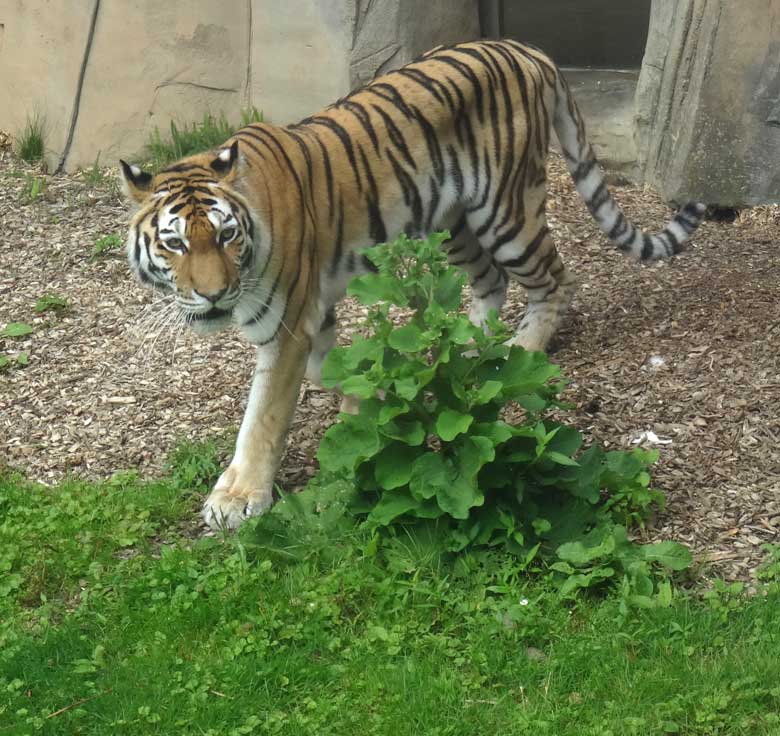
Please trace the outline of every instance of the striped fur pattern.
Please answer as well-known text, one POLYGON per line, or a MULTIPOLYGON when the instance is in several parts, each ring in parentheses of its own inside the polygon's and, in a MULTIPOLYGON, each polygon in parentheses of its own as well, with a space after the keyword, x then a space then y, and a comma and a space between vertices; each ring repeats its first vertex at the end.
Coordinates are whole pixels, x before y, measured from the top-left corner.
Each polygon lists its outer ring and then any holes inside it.
POLYGON ((203 515, 211 525, 236 526, 246 515, 260 512, 271 503, 271 486, 304 372, 317 383, 322 360, 336 340, 334 308, 350 279, 368 268, 358 250, 405 232, 413 236, 448 228, 453 237, 445 244, 450 262, 467 271, 472 291, 471 318, 478 324, 503 304, 509 279, 524 285, 528 295, 527 311, 517 329, 516 342, 529 349, 544 349, 566 311, 575 283, 556 251, 545 218, 547 150, 553 128, 574 181, 597 224, 620 250, 641 261, 676 255, 704 216, 703 204, 685 206, 659 234, 647 235, 628 222, 610 193, 586 137, 582 118, 558 68, 541 50, 512 41, 484 41, 435 49, 403 68, 379 78, 316 115, 286 128, 257 122, 240 130, 219 152, 185 158, 154 177, 123 162, 124 191, 139 205, 128 230, 127 253, 138 278, 154 287, 173 292, 188 323, 204 332, 234 323, 258 349, 258 366, 234 457, 206 503, 203 515))

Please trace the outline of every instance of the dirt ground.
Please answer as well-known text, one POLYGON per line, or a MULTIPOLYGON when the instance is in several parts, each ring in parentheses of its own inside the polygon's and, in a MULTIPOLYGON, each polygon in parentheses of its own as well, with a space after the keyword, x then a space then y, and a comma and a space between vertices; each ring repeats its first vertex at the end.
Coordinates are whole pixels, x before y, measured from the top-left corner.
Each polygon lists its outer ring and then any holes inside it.
MULTIPOLYGON (((685 253, 670 262, 638 267, 610 247, 588 214, 558 159, 551 159, 550 223, 565 260, 579 277, 579 290, 554 348, 554 358, 572 382, 566 397, 577 406, 570 418, 578 427, 610 448, 628 448, 639 441, 659 447, 661 458, 654 473, 655 485, 667 493, 667 506, 643 533, 647 539, 671 538, 690 544, 707 574, 746 579, 762 557, 761 544, 778 541, 780 526, 780 291, 779 208, 767 207, 744 211, 733 224, 704 223, 685 253)), ((49 485, 71 473, 95 479, 132 467, 145 477, 160 474, 169 451, 181 441, 230 437, 239 424, 253 366, 253 350, 234 332, 203 339, 167 330, 154 295, 131 279, 121 248, 92 260, 95 240, 112 232, 123 235, 127 216, 111 174, 96 184, 84 174, 43 178, 47 186, 32 202, 26 193, 37 171, 4 154, 0 158, 0 330, 9 322, 31 323, 35 331, 21 339, 0 339, 0 356, 28 352, 29 365, 0 371, 0 460, 49 485), (46 293, 67 297, 71 306, 62 314, 34 312, 35 301, 46 293)), ((337 398, 305 384, 279 480, 287 489, 299 488, 314 471, 317 441, 337 413, 337 398)), ((614 189, 630 218, 645 229, 659 229, 670 213, 651 192, 624 185, 614 189)), ((347 302, 339 309, 343 337, 360 322, 359 308, 347 302)), ((522 310, 522 293, 514 289, 504 316, 516 322, 522 310)))

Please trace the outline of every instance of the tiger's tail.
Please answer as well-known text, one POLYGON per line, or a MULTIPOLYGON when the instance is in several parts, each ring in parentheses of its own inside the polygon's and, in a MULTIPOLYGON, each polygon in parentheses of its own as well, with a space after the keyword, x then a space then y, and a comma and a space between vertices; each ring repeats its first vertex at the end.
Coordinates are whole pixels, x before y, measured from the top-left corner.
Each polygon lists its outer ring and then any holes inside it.
POLYGON ((610 192, 591 146, 586 137, 583 119, 569 90, 567 83, 559 72, 557 81, 554 127, 569 171, 577 189, 600 228, 619 249, 636 260, 653 260, 671 257, 681 251, 684 244, 702 221, 706 212, 706 205, 699 203, 689 203, 681 209, 659 234, 646 234, 629 222, 610 192))

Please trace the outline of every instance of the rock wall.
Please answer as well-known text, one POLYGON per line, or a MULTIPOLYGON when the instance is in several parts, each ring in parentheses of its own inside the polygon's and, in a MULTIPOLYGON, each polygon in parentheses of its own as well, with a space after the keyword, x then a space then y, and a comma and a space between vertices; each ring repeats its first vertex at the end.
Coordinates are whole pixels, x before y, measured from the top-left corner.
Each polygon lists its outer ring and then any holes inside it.
POLYGON ((670 201, 699 200, 728 207, 780 201, 780 0, 653 0, 648 43, 637 90, 636 107, 636 132, 637 146, 646 181, 670 201))
POLYGON ((205 112, 223 113, 237 121, 241 110, 253 105, 263 112, 266 121, 288 123, 311 114, 381 72, 401 65, 434 45, 479 37, 477 0, 289 0, 284 3, 250 0, 215 3, 208 0, 135 0, 131 2, 103 0, 7 0, 0 8, 0 129, 18 132, 34 114, 45 120, 47 157, 50 168, 68 171, 91 165, 98 158, 104 164, 139 155, 155 126, 165 132, 171 120, 182 123, 200 120, 205 112))

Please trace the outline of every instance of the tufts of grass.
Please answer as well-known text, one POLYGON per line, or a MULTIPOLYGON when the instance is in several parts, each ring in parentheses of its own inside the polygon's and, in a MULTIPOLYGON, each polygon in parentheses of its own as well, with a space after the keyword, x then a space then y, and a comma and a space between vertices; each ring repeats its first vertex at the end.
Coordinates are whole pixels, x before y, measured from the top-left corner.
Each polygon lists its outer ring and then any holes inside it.
POLYGON ((100 154, 98 154, 90 168, 81 170, 82 176, 85 182, 94 187, 102 185, 106 180, 107 176, 105 171, 100 168, 99 161, 100 154))
POLYGON ((70 304, 68 298, 51 293, 47 293, 37 299, 34 308, 35 312, 39 313, 44 313, 48 311, 53 311, 56 313, 62 313, 70 309, 70 304))
POLYGON ((28 117, 22 130, 16 137, 16 154, 24 161, 30 163, 39 161, 43 158, 45 151, 45 120, 40 114, 36 113, 28 117))
POLYGON ((239 126, 231 124, 222 112, 218 117, 207 112, 199 123, 179 125, 171 121, 169 136, 164 138, 158 128, 154 130, 147 145, 147 152, 152 170, 158 171, 167 165, 184 157, 217 147, 234 134, 236 130, 253 122, 262 122, 262 113, 253 107, 242 113, 239 126))
POLYGON ((116 250, 123 244, 122 236, 116 233, 112 233, 97 239, 96 240, 93 247, 91 258, 93 261, 98 258, 116 250))
POLYGON ((35 202, 38 198, 45 190, 47 185, 47 181, 41 177, 29 174, 25 174, 25 182, 22 191, 25 201, 31 204, 35 202))

